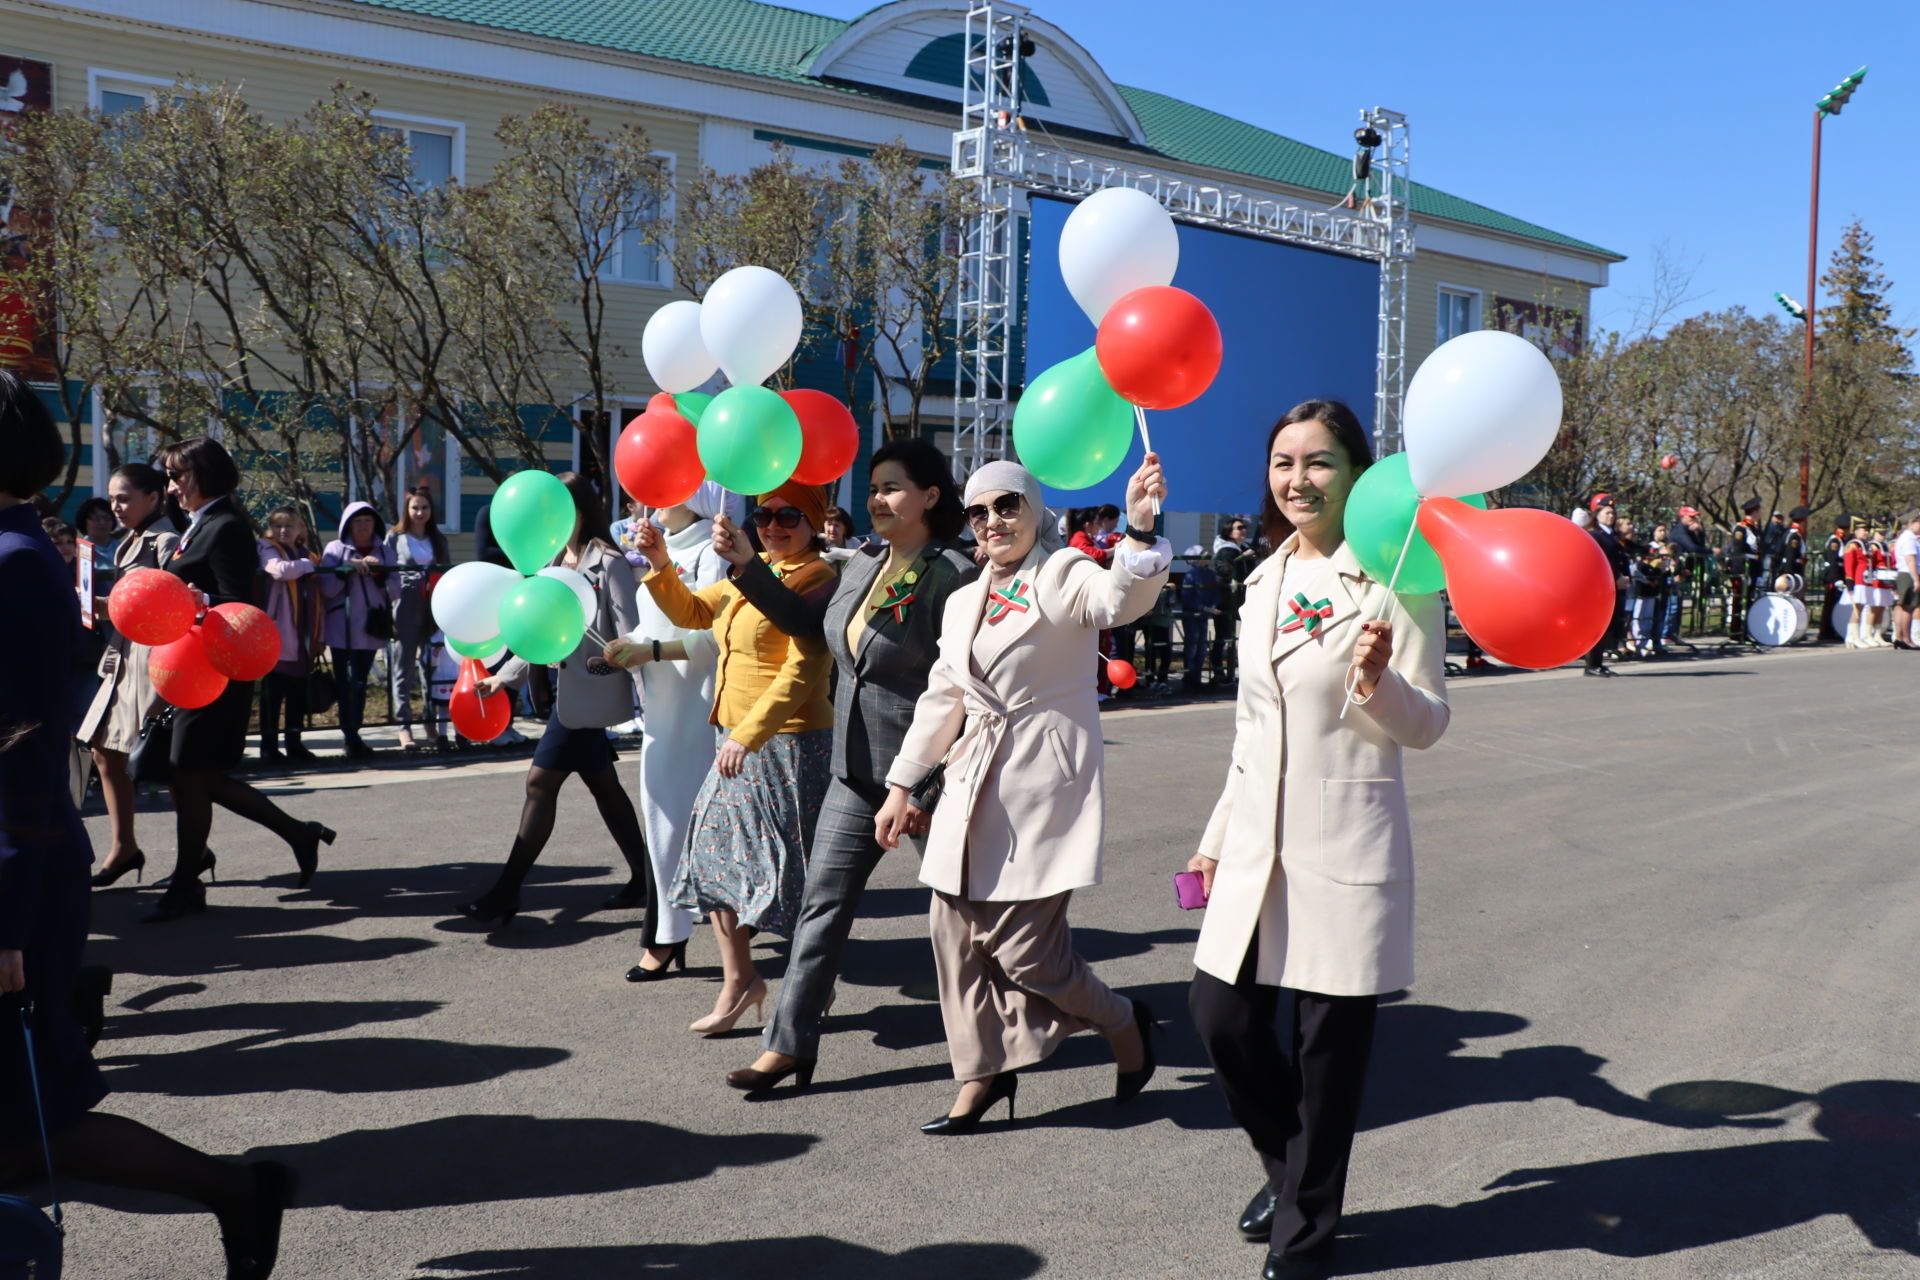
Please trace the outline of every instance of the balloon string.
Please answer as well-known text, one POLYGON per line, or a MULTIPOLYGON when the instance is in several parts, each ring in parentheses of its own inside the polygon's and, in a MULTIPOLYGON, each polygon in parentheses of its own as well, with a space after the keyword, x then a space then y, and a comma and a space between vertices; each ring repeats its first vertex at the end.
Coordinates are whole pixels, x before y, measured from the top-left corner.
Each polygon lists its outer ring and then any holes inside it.
MULTIPOLYGON (((1369 621, 1377 621, 1384 617, 1390 609, 1397 580, 1409 552, 1413 535, 1417 527, 1417 520, 1410 523, 1408 532, 1387 585, 1387 594, 1378 613, 1369 621)), ((1344 720, 1348 709, 1354 704, 1359 674, 1359 668, 1350 665, 1345 683, 1346 698, 1338 719, 1344 720)))
MULTIPOLYGON (((1135 404, 1134 409, 1136 420, 1141 436, 1145 453, 1151 454, 1153 449, 1147 424, 1145 409, 1135 404)), ((1161 513, 1161 506, 1158 497, 1151 498, 1153 512, 1157 518, 1161 513)))

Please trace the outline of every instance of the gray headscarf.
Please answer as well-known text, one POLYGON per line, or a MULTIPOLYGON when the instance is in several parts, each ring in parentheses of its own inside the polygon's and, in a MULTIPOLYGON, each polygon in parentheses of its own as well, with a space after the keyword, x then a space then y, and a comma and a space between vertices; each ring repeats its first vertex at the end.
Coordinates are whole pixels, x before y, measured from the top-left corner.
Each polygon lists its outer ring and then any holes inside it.
POLYGON ((699 519, 712 520, 717 518, 725 508, 728 493, 723 487, 712 481, 703 481, 698 489, 684 504, 699 519))
POLYGON ((1050 554, 1062 547, 1057 516, 1045 507, 1041 484, 1026 468, 1014 462, 1001 460, 987 463, 972 473, 966 483, 963 502, 971 506, 980 493, 999 491, 1017 492, 1022 495, 1037 524, 1038 534, 1037 547, 1044 554, 1050 554))

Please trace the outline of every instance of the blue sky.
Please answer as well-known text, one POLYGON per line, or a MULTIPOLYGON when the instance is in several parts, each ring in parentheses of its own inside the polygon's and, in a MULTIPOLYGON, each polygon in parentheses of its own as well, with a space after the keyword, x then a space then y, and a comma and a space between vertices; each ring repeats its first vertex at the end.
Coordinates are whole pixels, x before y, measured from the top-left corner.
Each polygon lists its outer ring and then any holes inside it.
MULTIPOLYGON (((1775 289, 1801 299, 1805 290, 1813 103, 1863 63, 1872 68, 1853 102, 1824 128, 1820 246, 1822 269, 1844 223, 1857 215, 1874 235, 1899 323, 1920 327, 1920 163, 1899 148, 1900 123, 1920 116, 1920 1, 1847 0, 1838 4, 1680 0, 1593 5, 1421 0, 1383 8, 1289 5, 1243 0, 1039 0, 1029 8, 1079 40, 1115 80, 1168 93, 1330 150, 1347 150, 1360 107, 1379 104, 1409 115, 1415 179, 1628 256, 1594 300, 1599 328, 1630 328, 1653 286, 1656 249, 1693 272, 1685 314, 1740 305, 1767 311, 1775 289)), ((799 0, 794 6, 850 18, 871 8, 871 0, 799 0)))

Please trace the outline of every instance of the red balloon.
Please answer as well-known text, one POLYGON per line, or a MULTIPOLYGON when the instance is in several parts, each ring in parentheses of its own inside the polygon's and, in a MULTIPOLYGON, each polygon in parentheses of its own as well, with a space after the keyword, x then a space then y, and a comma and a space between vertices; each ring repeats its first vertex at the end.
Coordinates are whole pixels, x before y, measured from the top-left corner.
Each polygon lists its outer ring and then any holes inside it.
POLYGON ((241 602, 231 602, 210 609, 199 627, 207 660, 216 671, 232 680, 255 681, 270 673, 280 660, 282 640, 277 624, 260 608, 241 602))
POLYGON ((457 731, 470 740, 477 742, 488 742, 499 736, 508 726, 512 717, 512 697, 503 690, 483 699, 477 694, 476 683, 487 675, 484 666, 475 658, 462 658, 460 673, 449 702, 449 716, 457 731))
POLYGON ((179 640, 194 624, 198 607, 193 592, 182 579, 161 568, 136 568, 114 583, 108 598, 108 614, 115 628, 131 641, 152 646, 165 645, 179 640))
POLYGON ((1137 671, 1132 664, 1123 660, 1114 659, 1107 662, 1106 671, 1109 682, 1117 689, 1125 689, 1133 687, 1138 681, 1137 671))
POLYGON ((1668 454, 1661 457, 1659 465, 1664 470, 1671 470, 1677 465, 1678 459, 1676 455, 1668 454))
POLYGON ((613 466, 625 492, 641 503, 654 508, 678 506, 693 496, 707 476, 698 456, 696 426, 680 413, 672 396, 662 392, 651 398, 645 411, 630 421, 615 444, 613 466))
POLYGON ((1425 498, 1420 503, 1416 522, 1443 562, 1450 602, 1464 629, 1489 654, 1514 666, 1541 669, 1562 665, 1588 652, 1607 631, 1615 605, 1614 574, 1596 540, 1565 517, 1542 510, 1522 508, 1482 510, 1452 498, 1425 498))
POLYGON ((1189 292, 1170 286, 1148 286, 1124 295, 1111 307, 1099 324, 1095 348, 1100 368, 1115 391, 1131 403, 1147 409, 1174 409, 1188 404, 1204 393, 1217 374, 1223 357, 1220 328, 1208 308, 1189 292))
POLYGON ((155 690, 165 701, 178 708, 189 709, 204 707, 215 701, 228 688, 229 678, 215 670, 208 660, 202 627, 194 626, 174 642, 152 648, 148 656, 149 674, 155 690))
POLYGON ((851 467, 859 450, 859 435, 856 421, 847 406, 832 396, 816 390, 798 389, 779 393, 799 418, 803 436, 803 453, 790 478, 801 484, 824 485, 840 479, 851 467))

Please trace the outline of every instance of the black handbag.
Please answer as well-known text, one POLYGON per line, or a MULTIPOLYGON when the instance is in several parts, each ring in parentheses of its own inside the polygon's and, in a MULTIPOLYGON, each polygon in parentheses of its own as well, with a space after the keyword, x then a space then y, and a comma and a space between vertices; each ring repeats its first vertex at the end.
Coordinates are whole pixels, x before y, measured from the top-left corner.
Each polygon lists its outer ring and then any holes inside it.
POLYGON ((390 604, 382 604, 370 608, 363 619, 363 629, 370 638, 384 642, 391 641, 395 634, 394 615, 390 604))
POLYGON ((932 812, 937 805, 943 792, 946 763, 944 759, 935 765, 919 782, 909 789, 909 799, 913 806, 925 812, 932 812))
POLYGON ((175 708, 169 707, 147 717, 143 724, 136 744, 129 756, 128 766, 131 779, 138 783, 156 784, 168 782, 170 775, 170 760, 175 708))
POLYGON ((307 677, 307 714, 311 716, 321 715, 333 709, 337 699, 337 682, 329 662, 323 658, 316 658, 311 665, 307 677))
POLYGON ((32 1005, 18 996, 7 997, 7 1003, 18 1008, 32 1097, 45 1164, 51 1210, 51 1218, 25 1197, 0 1194, 0 1278, 29 1277, 33 1280, 59 1280, 62 1271, 64 1238, 63 1215, 57 1194, 32 1043, 30 1019, 32 1005))

